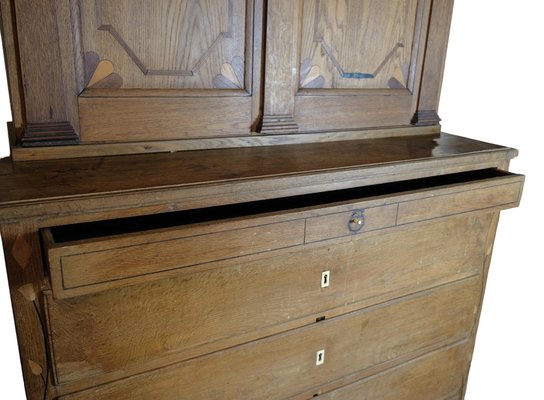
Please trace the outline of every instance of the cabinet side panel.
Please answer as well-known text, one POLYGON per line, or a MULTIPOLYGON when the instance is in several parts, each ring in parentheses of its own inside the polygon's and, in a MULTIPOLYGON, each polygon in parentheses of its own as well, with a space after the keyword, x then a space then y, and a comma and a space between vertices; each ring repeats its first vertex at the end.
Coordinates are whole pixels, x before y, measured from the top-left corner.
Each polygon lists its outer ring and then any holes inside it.
POLYGON ((50 383, 52 374, 46 352, 43 308, 40 294, 44 279, 39 237, 36 229, 29 225, 10 225, 2 227, 1 231, 6 261, 7 272, 18 340, 27 399, 32 400, 52 399, 53 388, 50 383))
MULTIPOLYGON (((462 390, 463 399, 466 392, 468 381, 470 365, 476 341, 476 337, 484 299, 485 289, 489 272, 496 233, 499 221, 500 213, 498 212, 492 214, 492 219, 487 236, 485 257, 482 270, 483 279, 482 282, 482 289, 476 317, 476 323, 473 328, 471 339, 469 343, 469 348, 470 360, 469 365, 465 372, 466 373, 462 390)), ((507 164, 504 169, 508 169, 507 164)))

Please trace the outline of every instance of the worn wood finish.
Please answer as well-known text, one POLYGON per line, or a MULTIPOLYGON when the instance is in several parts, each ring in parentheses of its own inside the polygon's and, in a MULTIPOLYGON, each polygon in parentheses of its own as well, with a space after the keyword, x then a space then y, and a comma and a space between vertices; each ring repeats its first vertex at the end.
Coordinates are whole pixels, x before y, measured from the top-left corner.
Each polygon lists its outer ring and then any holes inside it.
POLYGON ((320 89, 329 88, 339 89, 386 88, 407 88, 412 57, 414 38, 416 21, 418 0, 391 1, 386 3, 370 0, 348 0, 332 1, 308 0, 303 2, 304 6, 301 53, 300 57, 302 61, 300 87, 320 89))
MULTIPOLYGON (((309 243, 350 236, 469 212, 488 212, 512 207, 519 204, 523 177, 513 175, 442 187, 428 187, 418 190, 416 181, 405 189, 411 194, 396 193, 385 196, 373 196, 371 201, 346 202, 343 206, 331 206, 323 204, 303 212, 277 211, 271 215, 262 214, 244 219, 217 223, 213 222, 214 210, 210 210, 207 222, 186 227, 182 226, 161 230, 100 238, 93 238, 56 244, 50 231, 45 233, 52 285, 56 297, 61 298, 90 293, 108 288, 155 279, 174 270, 198 268, 204 264, 208 268, 218 268, 238 257, 243 257, 289 247, 303 246, 309 243), (431 213, 425 212, 430 202, 437 209, 431 213), (460 207, 460 199, 467 199, 460 207)), ((304 206, 298 198, 292 198, 288 200, 292 207, 304 206)), ((332 200, 338 202, 344 200, 340 191, 332 200)), ((81 226, 82 231, 94 228, 81 226)), ((249 203, 247 207, 260 207, 249 203)))
POLYGON ((294 120, 295 108, 294 95, 298 86, 297 77, 298 41, 301 6, 300 1, 284 0, 271 0, 268 2, 267 21, 266 59, 265 65, 264 88, 264 113, 261 125, 259 129, 262 133, 274 134, 281 133, 294 133, 298 131, 298 126, 294 120))
POLYGON ((301 95, 296 97, 297 121, 300 125, 302 130, 307 131, 362 128, 366 128, 374 126, 401 126, 406 125, 410 122, 413 96, 405 91, 399 91, 397 95, 357 96, 330 95, 322 96, 307 96, 301 95), (361 108, 369 112, 360 113, 361 108))
MULTIPOLYGON (((219 87, 220 82, 242 90, 245 86, 245 47, 246 7, 249 2, 242 0, 202 1, 187 0, 167 1, 159 0, 145 1, 123 0, 119 1, 93 0, 89 1, 78 1, 80 11, 82 47, 88 78, 92 76, 99 60, 107 60, 113 64, 112 73, 119 75, 123 88, 151 88, 172 89, 187 88, 210 89, 219 87)), ((91 87, 98 82, 88 80, 87 87, 91 87)))
POLYGON ((72 246, 68 252, 50 252, 54 291, 59 297, 63 297, 63 291, 70 293, 72 288, 77 293, 80 287, 84 291, 89 290, 91 286, 107 282, 120 280, 167 270, 202 264, 220 260, 300 245, 304 242, 304 219, 286 222, 221 231, 221 226, 217 227, 217 232, 195 234, 189 230, 178 230, 154 239, 147 237, 143 242, 119 246, 112 242, 104 242, 100 244, 72 246))
MULTIPOLYGON (((147 1, 96 1, 78 1, 79 23, 73 30, 79 29, 81 51, 84 65, 80 69, 86 89, 79 99, 81 118, 82 139, 83 143, 106 142, 120 142, 248 135, 254 122, 253 109, 258 98, 253 98, 253 72, 260 69, 260 60, 253 57, 254 32, 261 32, 261 26, 254 26, 254 0, 234 0, 212 1, 205 0, 147 1)), ((261 42, 255 36, 255 47, 261 42)))
POLYGON ((481 210, 504 204, 519 204, 519 200, 521 195, 522 182, 516 182, 504 185, 499 188, 494 186, 468 191, 460 191, 443 199, 439 194, 438 196, 418 201, 405 202, 399 205, 397 223, 400 224, 410 223, 427 219, 432 219, 474 210, 481 210))
POLYGON ((432 345, 464 339, 474 323, 474 301, 479 292, 481 277, 474 277, 456 284, 415 295, 402 301, 365 310, 290 332, 176 365, 116 382, 73 395, 61 396, 60 399, 100 399, 123 398, 142 399, 154 396, 164 399, 176 398, 217 399, 257 398, 282 399, 303 392, 314 392, 324 383, 342 379, 347 375, 361 373, 367 368, 409 354, 415 354, 432 345), (325 363, 316 367, 316 352, 325 349, 325 363), (442 310, 442 315, 437 315, 436 309, 442 310))
POLYGON ((54 1, 0 0, 1 23, 14 119, 9 128, 15 141, 14 158, 0 161, 0 222, 27 395, 29 400, 172 399, 386 399, 449 400, 463 399, 500 210, 518 206, 525 178, 506 171, 517 150, 441 133, 437 113, 453 0, 70 0, 54 1))
MULTIPOLYGON (((476 337, 478 330, 479 321, 481 316, 483 305, 485 292, 490 268, 494 244, 498 226, 500 215, 499 213, 494 213, 490 228, 488 232, 486 246, 487 250, 482 270, 483 281, 481 294, 478 312, 476 318, 476 324, 474 325, 470 343, 469 344, 469 368, 466 369, 463 386, 461 390, 461 397, 464 398, 467 388, 469 375, 470 365, 476 342, 476 337)), ((509 167, 509 162, 505 161, 500 167, 501 168, 507 170, 509 167)))
POLYGON ((13 121, 12 121, 14 133, 17 140, 21 137, 25 118, 24 101, 24 97, 22 85, 21 71, 18 62, 18 46, 17 42, 14 11, 14 6, 12 0, 0 0, 0 6, 1 20, 0 27, 2 36, 7 78, 8 80, 8 87, 10 95, 10 101, 13 121))
POLYGON ((251 117, 251 97, 244 92, 245 96, 206 98, 180 97, 175 98, 169 97, 153 98, 151 102, 147 97, 132 98, 110 97, 106 98, 82 97, 79 101, 81 112, 82 140, 86 143, 101 142, 106 141, 110 142, 143 141, 156 139, 156 129, 160 130, 162 139, 172 139, 216 137, 249 135, 252 122, 251 117), (230 115, 227 120, 224 115, 230 115), (209 113, 212 108, 215 112, 209 113))
POLYGON ((238 261, 219 269, 201 271, 131 288, 107 291, 94 296, 87 296, 66 300, 55 300, 48 295, 48 312, 56 374, 59 383, 94 384, 140 372, 296 327, 315 323, 316 319, 329 318, 434 286, 479 274, 481 270, 490 216, 464 217, 369 237, 363 236, 345 243, 315 246, 307 250, 287 251, 254 261, 238 261), (322 289, 322 274, 325 270, 330 272, 328 286, 322 289), (147 324, 134 333, 134 324, 139 320, 147 320, 147 324), (441 246, 442 241, 448 241, 449 247, 441 246), (175 309, 184 310, 178 315, 175 309), (112 325, 106 321, 118 321, 112 325))
POLYGON ((4 225, 0 228, 4 249, 9 284, 21 359, 21 363, 27 397, 31 400, 39 400, 50 397, 43 395, 53 391, 53 387, 49 384, 53 377, 46 351, 48 339, 45 332, 45 317, 41 295, 45 283, 44 278, 44 269, 41 256, 40 239, 36 227, 31 224, 20 224, 16 225, 4 225))
POLYGON ((48 0, 35 4, 22 0, 18 0, 14 2, 15 21, 17 29, 17 38, 19 62, 23 79, 24 97, 25 122, 32 129, 26 129, 21 139, 23 144, 26 140, 33 144, 42 141, 48 144, 57 142, 62 143, 74 143, 78 141, 77 130, 78 112, 74 97, 75 80, 73 62, 70 62, 69 37, 59 35, 59 26, 63 25, 68 17, 66 13, 57 9, 58 2, 48 0), (60 124, 67 126, 62 131, 52 128, 60 124))
POLYGON ((265 199, 382 183, 485 168, 496 168, 499 163, 517 155, 516 150, 443 134, 408 137, 284 146, 254 147, 239 149, 219 149, 196 152, 140 155, 13 164, 8 160, 0 160, 0 185, 12 189, 0 192, 0 220, 14 222, 34 217, 41 226, 71 223, 64 217, 77 215, 80 221, 187 209, 265 199))
MULTIPOLYGON (((38 149, 17 147, 12 149, 12 161, 35 161, 69 159, 87 157, 92 157, 157 153, 171 153, 181 151, 247 147, 271 146, 316 143, 327 143, 339 141, 422 135, 436 135, 440 133, 439 127, 434 126, 412 127, 380 128, 372 128, 364 130, 352 131, 316 132, 311 135, 303 134, 279 135, 257 135, 233 137, 189 139, 173 140, 157 142, 149 141, 130 143, 86 144, 59 146, 42 147, 38 149)), ((260 115, 258 104, 253 112, 253 116, 260 115)))
POLYGON ((332 1, 314 1, 304 1, 301 45, 299 90, 296 95, 295 119, 301 131, 367 128, 371 126, 396 126, 409 124, 416 107, 423 66, 423 54, 431 2, 424 0, 408 0, 383 3, 375 0, 361 1, 336 0, 332 1))
POLYGON ((463 384, 463 372, 467 366, 467 345, 465 341, 450 347, 434 352, 408 362, 400 366, 334 391, 319 396, 319 400, 360 400, 363 392, 366 400, 391 400, 406 399, 429 400, 446 400, 459 399, 461 395, 460 391, 463 384))
MULTIPOLYGON (((130 1, 82 0, 48 1, 35 8, 22 0, 4 4, 7 55, 19 145, 30 147, 81 144, 100 145, 98 154, 112 154, 160 151, 165 148, 187 149, 178 145, 179 140, 228 139, 231 146, 244 146, 246 141, 236 139, 259 132, 265 136, 313 132, 316 138, 294 135, 285 142, 321 141, 323 131, 360 130, 382 127, 409 127, 410 123, 437 126, 436 114, 452 1, 435 5, 431 0, 405 0, 386 3, 373 0, 356 1, 274 0, 263 7, 263 0, 176 0, 130 1)), ((75 157, 88 155, 87 147, 72 146, 63 152, 75 157)), ((39 157, 40 149, 31 152, 39 157)))
POLYGON ((446 0, 442 1, 433 1, 428 38, 425 53, 425 68, 423 72, 422 83, 420 89, 417 111, 414 115, 412 122, 417 125, 435 125, 439 123, 440 119, 437 113, 439 102, 442 79, 446 57, 447 43, 448 41, 454 0, 446 0))

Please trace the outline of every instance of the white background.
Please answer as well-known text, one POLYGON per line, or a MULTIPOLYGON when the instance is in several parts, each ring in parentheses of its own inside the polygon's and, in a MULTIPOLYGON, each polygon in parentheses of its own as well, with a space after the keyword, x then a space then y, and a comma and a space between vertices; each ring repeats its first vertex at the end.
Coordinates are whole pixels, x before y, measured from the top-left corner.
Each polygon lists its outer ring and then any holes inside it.
MULTIPOLYGON (((521 156, 512 162, 510 170, 528 175, 521 208, 502 212, 471 372, 466 400, 543 400, 544 358, 544 292, 543 288, 544 272, 539 246, 543 246, 543 210, 537 206, 543 197, 542 139, 544 135, 543 121, 544 109, 544 62, 542 56, 544 33, 544 13, 539 0, 519 0, 515 2, 503 0, 457 0, 455 9, 440 109, 444 131, 517 148, 521 156)), ((2 255, 0 263, 0 384, 4 398, 12 400, 25 399, 2 255)), ((11 120, 4 70, 0 67, 0 131, 4 131, 5 121, 11 120)), ((0 132, 0 157, 8 156, 7 134, 0 132)))

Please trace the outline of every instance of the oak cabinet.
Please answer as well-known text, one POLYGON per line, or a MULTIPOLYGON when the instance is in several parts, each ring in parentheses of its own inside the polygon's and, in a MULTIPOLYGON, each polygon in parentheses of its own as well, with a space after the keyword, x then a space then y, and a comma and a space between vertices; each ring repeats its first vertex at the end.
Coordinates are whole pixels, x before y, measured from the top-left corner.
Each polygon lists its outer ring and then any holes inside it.
MULTIPOLYGON (((7 52, 17 66, 11 73, 12 89, 23 88, 21 97, 11 99, 16 112, 15 135, 23 146, 45 146, 53 144, 118 144, 116 152, 139 152, 125 143, 157 142, 179 147, 187 139, 241 140, 244 136, 350 131, 381 127, 425 125, 437 127, 439 120, 436 114, 438 85, 445 57, 435 49, 445 43, 452 2, 424 0, 295 0, 273 0, 264 5, 262 0, 183 0, 113 1, 106 0, 46 1, 37 6, 23 0, 5 1, 3 13, 10 21, 5 28, 7 34, 16 34, 18 39, 7 52)), ((85 153, 85 146, 71 150, 77 154, 85 153)), ((200 147, 216 143, 200 141, 200 147)), ((113 151, 103 146, 102 153, 113 151)))
POLYGON ((454 400, 464 396, 500 211, 519 206, 525 177, 507 171, 516 150, 441 132, 437 110, 453 0, 107 0, 0 0, 13 118, 9 125, 13 156, 0 162, 0 225, 27 396, 30 400, 153 399, 282 400, 337 399, 454 400))

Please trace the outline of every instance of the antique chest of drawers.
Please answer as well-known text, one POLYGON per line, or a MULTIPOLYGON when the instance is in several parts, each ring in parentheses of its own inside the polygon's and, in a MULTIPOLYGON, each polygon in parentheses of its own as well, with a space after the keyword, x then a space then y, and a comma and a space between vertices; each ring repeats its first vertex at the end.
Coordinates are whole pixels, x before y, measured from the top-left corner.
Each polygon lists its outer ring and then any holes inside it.
POLYGON ((519 206, 525 177, 507 171, 516 150, 440 132, 437 107, 453 1, 248 0, 46 1, 0 0, 12 105, 12 158, 0 161, 0 223, 27 397, 31 399, 203 399, 448 400, 463 399, 500 210, 519 206))

